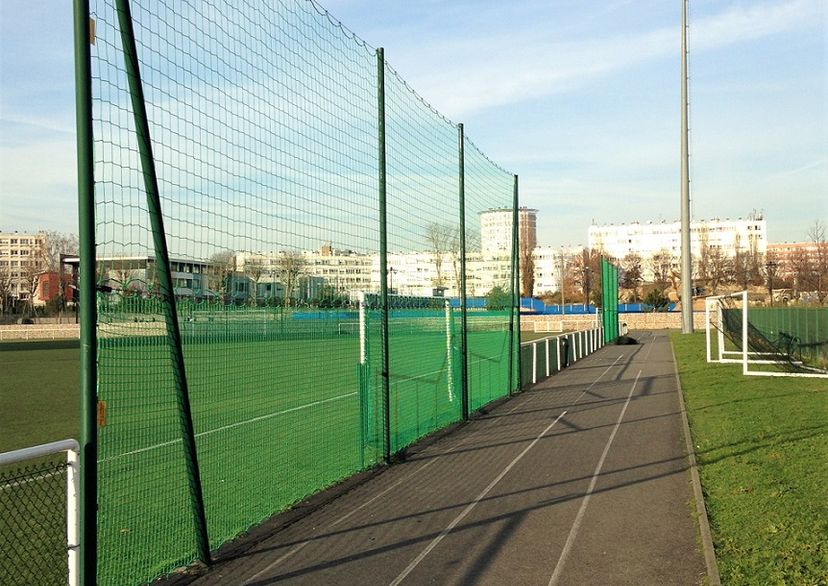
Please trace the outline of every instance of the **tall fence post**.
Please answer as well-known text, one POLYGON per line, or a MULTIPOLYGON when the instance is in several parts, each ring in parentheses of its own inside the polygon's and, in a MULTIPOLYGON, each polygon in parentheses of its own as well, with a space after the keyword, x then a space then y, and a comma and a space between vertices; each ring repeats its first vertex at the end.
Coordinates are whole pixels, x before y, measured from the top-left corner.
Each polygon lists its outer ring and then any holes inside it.
POLYGON ((151 139, 130 8, 128 0, 116 0, 120 29, 142 170, 153 237, 156 264, 170 350, 189 485, 199 559, 206 564, 210 563, 209 542, 199 467, 194 435, 192 415, 173 285, 151 139))
POLYGON ((520 340, 519 282, 520 283, 518 246, 519 222, 519 215, 518 176, 514 174, 513 195, 513 217, 511 263, 511 305, 509 329, 510 360, 509 365, 509 394, 513 391, 513 380, 514 374, 513 369, 517 368, 517 390, 522 389, 522 381, 520 340))
POLYGON ((94 175, 91 75, 91 45, 89 0, 74 0, 74 52, 75 64, 77 157, 79 220, 80 353, 80 453, 79 552, 78 584, 96 584, 97 527, 97 425, 96 412, 97 401, 96 350, 96 296, 95 265, 96 261, 94 175))
POLYGON ((469 419, 468 353, 467 318, 466 260, 466 234, 465 211, 465 171, 464 124, 458 123, 458 165, 459 193, 460 235, 460 292, 461 314, 461 351, 462 361, 461 370, 462 384, 461 391, 462 417, 464 421, 469 419))
POLYGON ((387 226, 386 192, 387 182, 386 170, 385 97, 385 71, 384 48, 378 48, 376 52, 377 58, 377 94, 378 102, 377 106, 378 124, 378 169, 380 248, 380 278, 382 346, 382 386, 384 429, 384 461, 390 464, 391 456, 390 425, 390 378, 388 305, 387 226))

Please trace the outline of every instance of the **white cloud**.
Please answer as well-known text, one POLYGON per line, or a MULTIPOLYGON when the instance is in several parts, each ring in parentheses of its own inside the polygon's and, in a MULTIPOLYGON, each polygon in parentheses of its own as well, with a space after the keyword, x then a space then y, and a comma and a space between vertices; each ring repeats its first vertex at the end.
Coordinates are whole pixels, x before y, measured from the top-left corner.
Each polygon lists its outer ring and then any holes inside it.
MULTIPOLYGON (((427 47, 418 47, 418 52, 407 57, 413 63, 420 63, 420 71, 415 84, 419 91, 450 117, 459 119, 488 108, 572 91, 608 73, 624 69, 645 61, 678 53, 679 25, 657 29, 633 36, 623 35, 572 42, 548 41, 548 35, 529 34, 516 39, 513 35, 437 43, 427 47)), ((715 15, 691 20, 690 53, 707 51, 812 25, 823 17, 823 9, 820 0, 792 0, 734 7, 715 15)))

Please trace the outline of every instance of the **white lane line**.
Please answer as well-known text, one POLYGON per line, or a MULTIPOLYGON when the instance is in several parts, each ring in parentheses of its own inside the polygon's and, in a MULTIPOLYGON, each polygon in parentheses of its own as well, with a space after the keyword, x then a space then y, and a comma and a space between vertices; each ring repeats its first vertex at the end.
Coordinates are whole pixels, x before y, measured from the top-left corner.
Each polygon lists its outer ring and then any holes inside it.
POLYGON ((625 403, 620 413, 616 423, 610 435, 593 474, 585 496, 574 521, 567 539, 555 568, 549 582, 549 586, 554 586, 558 584, 560 579, 563 568, 571 550, 580 528, 588 504, 597 482, 597 480, 616 434, 619 428, 637 384, 642 371, 639 370, 625 403))
POLYGON ((647 354, 644 361, 648 360, 656 339, 655 334, 653 331, 650 346, 648 350, 647 354))
POLYGON ((434 538, 424 550, 390 583, 390 586, 398 586, 419 564, 472 510, 494 487, 537 443, 567 412, 564 411, 551 423, 519 454, 506 466, 472 502, 467 505, 461 513, 454 518, 451 522, 438 536, 434 538))
MULTIPOLYGON (((477 433, 471 435, 453 447, 439 454, 432 456, 432 459, 425 463, 409 474, 401 478, 379 493, 370 499, 331 523, 326 527, 326 531, 343 522, 361 510, 375 502, 437 461, 439 457, 447 455, 454 451, 459 449, 469 443, 476 437, 477 433)), ((280 564, 300 551, 306 546, 314 541, 317 537, 313 537, 299 543, 266 567, 251 577, 245 580, 244 584, 248 584, 267 573, 280 564)), ((510 414, 522 406, 518 404, 505 413, 510 414)))
POLYGON ((570 406, 573 406, 578 403, 583 396, 609 371, 612 367, 616 366, 618 362, 623 356, 623 353, 617 357, 615 361, 611 364, 580 394, 570 406))
MULTIPOLYGON (((309 408, 345 398, 357 395, 356 391, 326 399, 279 411, 223 426, 195 434, 195 437, 200 437, 248 424, 260 421, 309 408)), ((181 438, 134 450, 113 456, 109 458, 98 460, 98 463, 108 462, 129 456, 181 443, 181 438)))

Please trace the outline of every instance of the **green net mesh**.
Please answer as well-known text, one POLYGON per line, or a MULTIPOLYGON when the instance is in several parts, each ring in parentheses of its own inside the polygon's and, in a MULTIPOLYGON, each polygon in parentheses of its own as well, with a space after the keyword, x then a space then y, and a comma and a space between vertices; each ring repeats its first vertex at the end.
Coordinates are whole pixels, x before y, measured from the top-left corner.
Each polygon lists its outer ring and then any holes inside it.
MULTIPOLYGON (((377 56, 373 50, 312 2, 248 0, 237 2, 131 2, 131 10, 182 342, 183 373, 175 365, 160 292, 160 277, 115 0, 92 0, 96 34, 92 55, 98 303, 98 397, 106 412, 99 431, 98 581, 109 585, 150 580, 198 557, 175 379, 182 374, 188 385, 210 548, 215 548, 309 495, 377 462, 425 435, 461 418, 460 227, 457 127, 431 108, 390 68, 385 67, 388 278, 389 422, 384 419, 382 306, 363 302, 360 294, 380 291, 377 56), (392 445, 384 446, 386 425, 392 445)), ((482 250, 480 213, 490 208, 512 208, 512 177, 466 142, 466 207, 469 295, 484 295, 496 285, 510 292, 511 250, 482 250)), ((468 312, 469 392, 473 409, 507 393, 518 374, 509 345, 510 306, 468 312)))
MULTIPOLYGON (((800 306, 766 307, 748 305, 747 314, 748 351, 755 354, 756 359, 774 361, 771 365, 760 365, 757 369, 824 374, 828 371, 828 308, 800 306)), ((725 336, 725 350, 742 351, 743 319, 743 307, 740 299, 726 298, 720 300, 722 322, 719 326, 725 336)))
POLYGON ((465 143, 465 195, 467 260, 466 265, 466 282, 468 298, 485 298, 485 305, 469 304, 467 318, 469 407, 473 410, 508 394, 510 388, 516 388, 518 371, 508 366, 518 350, 517 339, 509 325, 513 320, 511 293, 513 280, 512 237, 513 212, 512 199, 514 177, 491 162, 467 137, 465 143))

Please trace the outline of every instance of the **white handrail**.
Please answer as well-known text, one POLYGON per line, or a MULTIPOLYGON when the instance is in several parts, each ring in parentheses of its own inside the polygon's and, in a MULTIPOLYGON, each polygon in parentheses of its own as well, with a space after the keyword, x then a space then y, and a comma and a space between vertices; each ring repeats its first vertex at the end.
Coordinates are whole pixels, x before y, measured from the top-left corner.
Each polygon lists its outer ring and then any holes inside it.
POLYGON ((77 586, 78 582, 79 556, 78 557, 79 542, 78 506, 79 502, 79 444, 74 438, 49 443, 6 452, 0 454, 0 465, 7 465, 45 456, 67 452, 67 503, 66 520, 67 542, 68 586, 77 586))

